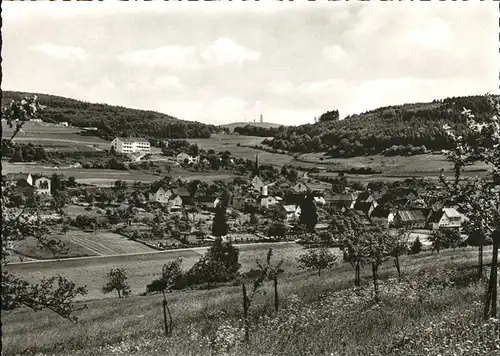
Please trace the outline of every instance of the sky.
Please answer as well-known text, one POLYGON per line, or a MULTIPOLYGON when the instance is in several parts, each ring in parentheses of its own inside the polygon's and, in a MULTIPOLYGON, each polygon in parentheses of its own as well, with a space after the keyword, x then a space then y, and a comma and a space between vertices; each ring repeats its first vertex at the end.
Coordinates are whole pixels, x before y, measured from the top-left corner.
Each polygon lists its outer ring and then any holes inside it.
POLYGON ((314 122, 314 118, 329 110, 339 109, 341 118, 382 106, 428 101, 454 96, 498 93, 499 78, 498 5, 492 1, 444 2, 340 2, 296 0, 292 3, 269 0, 238 2, 112 2, 107 0, 102 2, 3 2, 2 89, 53 94, 91 102, 158 111, 181 119, 216 124, 258 120, 261 113, 266 122, 294 125, 314 122))

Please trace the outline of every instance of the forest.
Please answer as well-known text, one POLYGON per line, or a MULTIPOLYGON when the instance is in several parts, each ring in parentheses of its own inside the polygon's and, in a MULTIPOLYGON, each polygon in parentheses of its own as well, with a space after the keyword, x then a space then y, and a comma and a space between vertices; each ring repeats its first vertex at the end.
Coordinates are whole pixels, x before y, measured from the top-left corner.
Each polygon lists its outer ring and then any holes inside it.
POLYGON ((491 117, 493 110, 486 96, 469 96, 465 97, 453 97, 434 101, 430 103, 418 103, 384 107, 339 119, 336 111, 329 111, 324 114, 313 124, 285 127, 274 129, 256 128, 249 125, 234 129, 241 135, 255 135, 274 138, 264 140, 263 143, 275 149, 304 153, 309 152, 324 152, 333 157, 350 157, 374 154, 395 155, 412 155, 452 148, 452 143, 442 127, 446 124, 461 133, 467 125, 461 113, 464 107, 469 109, 480 120, 491 117))
MULTIPOLYGON (((96 134, 106 140, 110 140, 117 136, 135 136, 140 135, 149 139, 154 138, 160 139, 165 138, 209 138, 213 132, 218 130, 217 126, 194 122, 180 120, 172 116, 152 111, 139 110, 104 104, 95 104, 57 96, 42 94, 36 94, 41 105, 46 107, 39 115, 43 121, 55 123, 64 122, 77 127, 98 127, 96 134)), ((34 93, 28 93, 8 91, 3 91, 2 108, 13 100, 19 100, 34 93)))

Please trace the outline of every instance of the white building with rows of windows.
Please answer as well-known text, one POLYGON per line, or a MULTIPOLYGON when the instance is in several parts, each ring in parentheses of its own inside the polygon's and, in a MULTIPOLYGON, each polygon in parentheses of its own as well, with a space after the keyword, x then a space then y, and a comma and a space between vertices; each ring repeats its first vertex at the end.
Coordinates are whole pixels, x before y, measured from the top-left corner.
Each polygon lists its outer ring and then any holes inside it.
POLYGON ((116 137, 110 144, 110 148, 114 148, 117 153, 122 153, 126 154, 135 153, 150 153, 151 150, 149 141, 139 138, 130 138, 116 137))

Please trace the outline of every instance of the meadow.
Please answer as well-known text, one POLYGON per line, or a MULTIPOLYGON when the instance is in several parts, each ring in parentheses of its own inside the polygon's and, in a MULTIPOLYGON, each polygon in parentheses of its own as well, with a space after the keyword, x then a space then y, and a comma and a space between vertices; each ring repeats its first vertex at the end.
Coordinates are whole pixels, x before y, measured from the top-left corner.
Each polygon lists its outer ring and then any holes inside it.
MULTIPOLYGON (((206 247, 152 252, 149 248, 141 244, 143 251, 135 253, 124 252, 120 255, 86 257, 82 258, 66 258, 58 260, 32 261, 25 263, 17 263, 8 265, 6 269, 14 274, 24 277, 31 281, 37 281, 44 277, 55 276, 59 274, 72 280, 79 285, 88 285, 88 294, 81 299, 85 300, 105 298, 114 298, 114 295, 102 293, 101 288, 105 283, 107 273, 113 268, 124 268, 128 274, 132 294, 136 295, 145 291, 146 285, 159 275, 164 264, 179 257, 183 259, 184 268, 189 269, 207 251, 206 247)), ((285 264, 293 270, 297 269, 295 261, 304 248, 294 244, 280 244, 264 243, 260 244, 240 245, 240 261, 243 271, 248 271, 254 266, 256 258, 265 259, 268 248, 276 247, 276 258, 285 259, 285 264)), ((83 233, 86 240, 79 239, 72 242, 89 251, 89 247, 93 249, 96 256, 96 251, 109 253, 118 249, 130 251, 131 247, 128 240, 122 237, 113 238, 114 245, 105 245, 106 239, 101 242, 99 236, 92 238, 92 233, 83 233)))
MULTIPOLYGON (((125 299, 111 298, 86 302, 88 309, 79 312, 80 323, 73 324, 48 311, 34 312, 24 309, 3 313, 3 355, 10 355, 159 355, 323 355, 327 356, 388 355, 414 356, 449 355, 498 355, 500 342, 491 326, 499 321, 482 322, 480 314, 485 284, 475 278, 477 253, 473 248, 442 251, 439 255, 428 252, 401 258, 403 278, 399 280, 389 260, 381 270, 381 298, 379 304, 373 301, 369 267, 362 270, 362 288, 353 289, 353 271, 348 264, 343 263, 319 277, 313 272, 302 272, 287 265, 279 283, 281 309, 276 316, 273 310, 273 294, 268 283, 256 297, 250 309, 251 323, 250 345, 242 343, 241 287, 236 285, 209 290, 180 291, 171 293, 168 297, 174 320, 174 333, 169 339, 163 336, 160 295, 134 296, 125 299)), ((491 249, 485 254, 488 260, 491 256, 491 249)))

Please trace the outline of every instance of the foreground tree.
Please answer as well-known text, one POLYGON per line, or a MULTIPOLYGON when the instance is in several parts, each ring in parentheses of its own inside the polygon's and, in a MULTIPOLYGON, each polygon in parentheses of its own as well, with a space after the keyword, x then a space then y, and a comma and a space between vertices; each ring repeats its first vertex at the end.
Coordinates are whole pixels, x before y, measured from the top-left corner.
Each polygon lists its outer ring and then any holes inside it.
POLYGON ((147 292, 161 291, 163 296, 163 311, 165 331, 165 335, 169 337, 172 333, 173 327, 173 320, 168 303, 166 296, 166 293, 170 292, 176 285, 178 285, 182 277, 182 258, 179 258, 164 265, 162 269, 162 274, 160 278, 155 280, 147 286, 147 292), (168 314, 168 323, 167 320, 167 312, 168 314))
POLYGON ((322 247, 315 249, 310 250, 299 257, 298 261, 301 268, 306 269, 310 269, 317 270, 319 276, 321 276, 321 271, 332 268, 337 263, 337 257, 326 247, 322 246, 322 247))
POLYGON ((407 253, 408 251, 408 247, 409 231, 404 229, 399 230, 392 243, 390 254, 394 259, 394 264, 398 273, 398 277, 401 278, 401 271, 399 257, 407 253))
POLYGON ((278 287, 278 275, 284 271, 281 268, 283 261, 282 259, 276 266, 271 265, 271 260, 273 252, 272 248, 268 250, 266 258, 266 264, 262 264, 258 258, 256 261, 257 269, 250 272, 243 276, 241 283, 243 301, 242 299, 244 319, 244 332, 245 342, 249 343, 250 327, 249 310, 254 298, 263 285, 266 279, 272 279, 274 287, 274 302, 275 312, 277 313, 279 309, 279 299, 277 285, 278 287), (249 282, 252 282, 252 291, 249 293, 245 284, 249 282))
MULTIPOLYGON (((467 226, 468 232, 478 234, 493 243, 493 251, 489 281, 483 313, 485 318, 497 316, 497 293, 498 279, 497 275, 498 251, 500 241, 500 105, 498 99, 489 96, 494 115, 483 122, 478 122, 470 110, 464 109, 463 114, 467 123, 467 127, 460 136, 455 134, 448 125, 444 127, 449 139, 453 142, 454 148, 447 152, 447 158, 453 162, 455 175, 454 180, 450 182, 441 173, 441 181, 444 185, 449 196, 453 198, 460 209, 469 219, 467 226), (465 166, 474 162, 485 162, 489 167, 487 179, 482 179, 478 176, 474 179, 463 178, 462 173, 465 166)), ((479 257, 482 261, 482 253, 479 257)))
MULTIPOLYGON (((85 305, 77 306, 74 302, 77 297, 85 295, 87 291, 86 287, 77 286, 71 281, 60 276, 48 278, 44 277, 37 283, 31 282, 7 271, 5 267, 17 258, 22 260, 22 254, 18 247, 21 242, 28 238, 34 238, 40 248, 50 251, 56 259, 67 251, 67 247, 51 233, 50 229, 40 217, 40 208, 36 196, 28 199, 18 208, 14 189, 6 186, 2 180, 2 212, 1 241, 2 245, 1 264, 3 268, 1 284, 1 302, 2 310, 11 310, 23 306, 36 310, 49 309, 66 319, 76 321, 75 312, 84 309, 85 305)), ((10 145, 12 141, 21 130, 25 122, 36 117, 41 108, 36 97, 11 102, 9 106, 2 109, 2 117, 14 131, 8 141, 1 140, 3 144, 10 145)))
POLYGON ((124 269, 122 268, 115 269, 111 269, 107 276, 108 281, 102 288, 102 293, 107 294, 116 290, 119 298, 128 297, 131 292, 130 287, 127 282, 128 278, 124 269))

